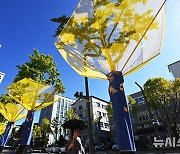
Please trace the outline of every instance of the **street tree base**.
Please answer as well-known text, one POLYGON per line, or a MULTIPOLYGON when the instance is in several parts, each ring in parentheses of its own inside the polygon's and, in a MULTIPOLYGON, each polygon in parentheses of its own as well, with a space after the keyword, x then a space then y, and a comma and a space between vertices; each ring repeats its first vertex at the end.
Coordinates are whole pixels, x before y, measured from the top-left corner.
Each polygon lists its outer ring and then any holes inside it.
POLYGON ((26 154, 27 152, 27 145, 20 145, 19 149, 16 151, 16 154, 26 154))
POLYGON ((0 146, 0 154, 2 153, 4 147, 2 146, 0 146))

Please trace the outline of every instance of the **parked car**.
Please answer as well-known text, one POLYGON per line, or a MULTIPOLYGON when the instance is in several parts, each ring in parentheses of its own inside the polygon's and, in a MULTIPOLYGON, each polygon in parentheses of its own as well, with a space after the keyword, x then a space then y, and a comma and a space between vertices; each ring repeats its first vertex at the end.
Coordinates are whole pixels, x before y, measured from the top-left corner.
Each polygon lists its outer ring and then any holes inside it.
POLYGON ((95 151, 102 150, 102 148, 104 145, 104 143, 100 143, 95 146, 95 151))
POLYGON ((101 143, 95 146, 95 151, 104 150, 108 150, 108 145, 103 144, 105 143, 101 143))
POLYGON ((49 146, 45 148, 45 152, 59 152, 57 153, 61 152, 61 148, 57 145, 49 145, 49 146))
POLYGON ((65 153, 65 147, 60 147, 61 153, 65 153))
POLYGON ((119 150, 119 148, 117 144, 115 144, 112 146, 112 150, 119 150))

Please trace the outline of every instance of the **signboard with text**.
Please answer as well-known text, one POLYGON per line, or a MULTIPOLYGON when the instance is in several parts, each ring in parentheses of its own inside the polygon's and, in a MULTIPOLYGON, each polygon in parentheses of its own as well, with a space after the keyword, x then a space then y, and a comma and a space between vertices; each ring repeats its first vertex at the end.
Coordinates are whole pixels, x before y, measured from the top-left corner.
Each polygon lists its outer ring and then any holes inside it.
POLYGON ((5 73, 0 72, 0 83, 1 83, 5 75, 5 73))

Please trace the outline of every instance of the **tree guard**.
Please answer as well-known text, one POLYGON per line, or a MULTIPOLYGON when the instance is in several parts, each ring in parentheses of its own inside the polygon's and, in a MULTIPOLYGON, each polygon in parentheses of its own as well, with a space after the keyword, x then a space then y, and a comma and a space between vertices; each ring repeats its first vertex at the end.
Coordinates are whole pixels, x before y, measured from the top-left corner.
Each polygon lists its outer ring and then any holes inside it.
POLYGON ((19 143, 21 145, 30 145, 31 138, 33 129, 34 116, 34 112, 32 111, 28 111, 28 113, 26 117, 26 119, 23 125, 23 129, 21 135, 21 137, 19 143))
POLYGON ((118 145, 120 150, 133 151, 135 151, 136 150, 134 141, 132 128, 129 111, 129 108, 127 104, 123 86, 123 82, 124 82, 123 76, 121 72, 115 71, 117 72, 112 72, 107 75, 107 77, 109 81, 109 91, 110 99, 112 103, 114 116, 115 128, 116 129, 118 145))
POLYGON ((1 138, 0 145, 0 147, 2 147, 6 146, 7 143, 11 134, 13 128, 14 122, 8 122, 7 126, 6 127, 5 131, 1 138))

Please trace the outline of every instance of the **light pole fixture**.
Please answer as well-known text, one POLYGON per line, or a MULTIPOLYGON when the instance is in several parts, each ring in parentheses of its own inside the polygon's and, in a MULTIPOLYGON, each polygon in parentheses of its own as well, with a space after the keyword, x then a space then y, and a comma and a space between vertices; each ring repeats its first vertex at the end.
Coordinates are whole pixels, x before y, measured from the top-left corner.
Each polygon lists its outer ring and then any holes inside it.
MULTIPOLYGON (((93 132, 92 127, 91 112, 90 106, 89 93, 88 79, 85 75, 85 83, 86 97, 87 103, 86 101, 87 109, 88 125, 88 129, 89 129, 88 133, 89 137, 89 153, 92 154, 94 153, 93 142, 93 132)), ((97 54, 84 54, 84 61, 85 59, 84 63, 84 67, 86 67, 86 57, 99 57, 99 55, 97 54)))
POLYGON ((76 92, 74 95, 74 97, 78 98, 82 98, 86 100, 87 114, 88 131, 89 141, 89 150, 90 154, 93 154, 94 150, 93 149, 93 140, 92 125, 91 114, 90 103, 89 96, 88 83, 88 79, 89 78, 85 77, 85 84, 86 92, 86 96, 83 95, 83 92, 76 92))

